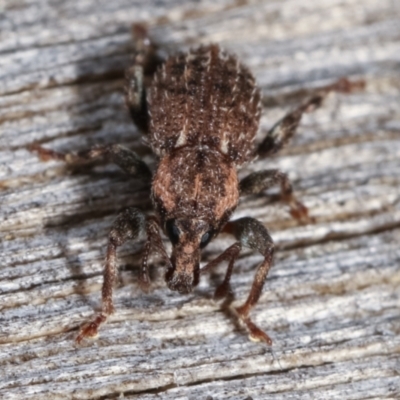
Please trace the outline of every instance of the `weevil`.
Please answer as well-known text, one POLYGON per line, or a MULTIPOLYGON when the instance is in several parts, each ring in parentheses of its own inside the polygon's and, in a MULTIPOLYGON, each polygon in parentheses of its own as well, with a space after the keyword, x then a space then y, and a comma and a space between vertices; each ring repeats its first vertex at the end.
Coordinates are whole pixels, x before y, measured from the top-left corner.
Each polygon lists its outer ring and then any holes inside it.
POLYGON ((144 134, 151 149, 158 158, 158 164, 154 172, 131 150, 120 145, 108 145, 77 153, 59 153, 34 144, 31 149, 36 150, 42 159, 57 158, 72 164, 103 158, 115 163, 131 176, 151 183, 151 199, 155 215, 147 215, 137 207, 129 207, 119 214, 109 234, 102 290, 102 310, 92 321, 82 327, 76 340, 97 335, 98 329, 114 311, 112 292, 117 273, 117 249, 129 240, 137 240, 142 233, 146 235, 139 277, 140 287, 147 292, 149 288, 149 255, 153 252, 159 253, 166 267, 165 279, 169 289, 184 294, 190 293, 199 282, 200 277, 224 261, 228 263, 225 277, 214 293, 216 298, 224 298, 230 291, 230 280, 235 261, 244 247, 258 251, 264 258, 258 267, 248 297, 242 305, 235 308, 237 317, 247 329, 251 339, 272 344, 271 338, 251 321, 250 312, 258 301, 273 259, 274 244, 268 231, 262 223, 251 217, 230 220, 241 196, 261 193, 273 186, 280 185, 281 199, 288 204, 292 216, 302 222, 310 221, 307 209, 296 197, 287 175, 273 168, 252 173, 239 181, 237 170, 254 159, 272 155, 282 148, 295 133, 303 114, 319 106, 325 95, 331 90, 349 92, 356 84, 342 79, 317 91, 273 126, 258 145, 254 145, 261 114, 261 93, 251 72, 237 57, 223 50, 216 44, 206 45, 160 60, 156 54, 156 47, 149 39, 144 26, 136 25, 134 31, 136 43, 132 66, 126 71, 125 98, 133 120, 144 134), (232 234, 236 241, 214 260, 200 269, 201 250, 221 232, 232 234), (172 254, 168 255, 164 247, 160 230, 168 237, 172 245, 172 254))

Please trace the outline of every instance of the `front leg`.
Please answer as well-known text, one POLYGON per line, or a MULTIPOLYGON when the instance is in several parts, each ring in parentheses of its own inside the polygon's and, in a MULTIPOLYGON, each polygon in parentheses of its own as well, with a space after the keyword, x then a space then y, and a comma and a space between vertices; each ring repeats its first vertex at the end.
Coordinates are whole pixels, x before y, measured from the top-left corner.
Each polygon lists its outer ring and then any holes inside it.
POLYGON ((258 221, 252 218, 248 217, 229 222, 225 227, 223 231, 233 234, 238 241, 230 247, 216 259, 212 261, 201 270, 201 274, 207 272, 224 260, 229 260, 228 269, 223 283, 217 288, 216 295, 219 297, 229 292, 229 284, 234 262, 238 256, 242 246, 257 250, 264 256, 263 262, 259 265, 248 297, 244 304, 235 309, 240 321, 244 323, 249 331, 251 339, 255 341, 263 341, 270 345, 273 343, 270 337, 253 323, 249 316, 250 311, 258 301, 269 270, 271 266, 274 252, 274 244, 266 228, 258 221))
POLYGON ((79 344, 85 337, 92 337, 96 336, 100 327, 114 311, 114 307, 112 297, 113 291, 113 287, 117 274, 117 259, 116 254, 117 248, 121 246, 128 240, 137 240, 141 234, 147 233, 147 238, 139 279, 140 285, 143 290, 147 290, 150 283, 148 269, 148 257, 151 250, 157 250, 168 263, 170 261, 162 244, 162 240, 159 233, 157 221, 153 217, 147 218, 138 208, 130 207, 120 213, 113 225, 109 235, 102 290, 102 308, 100 313, 90 322, 82 327, 76 339, 79 344))
POLYGON ((245 195, 258 194, 276 185, 279 185, 281 190, 281 199, 290 206, 290 212, 293 217, 302 222, 308 222, 312 219, 308 215, 308 211, 305 205, 297 199, 293 192, 292 186, 287 175, 276 169, 271 170, 264 170, 252 173, 240 181, 240 194, 245 195))

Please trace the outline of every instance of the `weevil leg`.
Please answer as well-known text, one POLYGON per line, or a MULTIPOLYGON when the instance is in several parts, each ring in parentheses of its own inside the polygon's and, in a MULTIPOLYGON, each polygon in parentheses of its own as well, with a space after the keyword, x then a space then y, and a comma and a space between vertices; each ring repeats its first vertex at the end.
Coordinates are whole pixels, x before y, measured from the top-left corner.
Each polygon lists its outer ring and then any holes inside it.
POLYGON ((128 240, 136 240, 146 227, 146 217, 141 211, 135 208, 128 208, 120 213, 115 221, 109 234, 103 279, 102 294, 102 308, 100 313, 89 323, 82 327, 76 340, 79 344, 83 338, 96 336, 100 325, 106 321, 108 316, 114 312, 114 307, 112 297, 113 287, 117 274, 117 258, 116 254, 117 248, 121 246, 128 240))
POLYGON ((169 262, 167 254, 162 244, 162 240, 159 233, 157 220, 151 217, 147 218, 142 211, 134 207, 130 207, 121 212, 114 223, 110 232, 105 263, 102 291, 102 308, 100 313, 90 322, 82 327, 75 341, 79 343, 86 337, 92 337, 96 336, 100 327, 114 311, 114 307, 112 298, 114 281, 116 281, 117 271, 117 248, 121 246, 129 240, 137 240, 141 234, 146 233, 147 235, 139 278, 140 287, 147 292, 150 284, 148 260, 150 251, 154 249, 160 253, 169 262))
POLYGON ((253 323, 249 316, 250 311, 258 301, 269 270, 272 264, 274 249, 274 244, 266 228, 258 221, 252 218, 246 217, 230 222, 225 226, 224 231, 233 234, 238 241, 231 246, 223 253, 204 267, 201 271, 202 274, 217 266, 221 261, 229 260, 228 269, 223 282, 217 289, 216 295, 221 296, 228 294, 230 290, 229 281, 232 273, 233 265, 239 254, 242 246, 257 250, 264 256, 264 259, 258 268, 248 297, 244 304, 235 309, 236 313, 239 318, 246 326, 250 334, 252 340, 265 342, 271 346, 272 342, 271 338, 253 323))
POLYGON ((236 242, 223 252, 222 254, 202 268, 200 272, 203 274, 208 272, 215 267, 224 261, 229 261, 228 267, 223 281, 217 288, 214 294, 214 299, 220 299, 225 297, 232 293, 230 285, 230 281, 234 264, 240 253, 242 247, 240 242, 236 242))
POLYGON ((309 99, 292 111, 287 114, 280 120, 268 131, 266 136, 262 142, 258 145, 257 154, 261 157, 266 157, 276 153, 287 144, 287 143, 295 134, 303 113, 313 110, 320 106, 324 96, 318 94, 309 99))
POLYGON ((32 151, 36 151, 43 162, 54 159, 63 161, 70 165, 79 165, 90 164, 99 160, 105 160, 114 163, 131 176, 134 176, 141 179, 146 182, 151 182, 152 174, 146 163, 140 159, 138 155, 133 151, 123 146, 115 144, 95 147, 91 149, 75 153, 64 153, 44 148, 38 144, 34 144, 28 147, 32 151))
POLYGON ((146 232, 147 236, 147 240, 145 244, 143 257, 142 258, 142 266, 139 277, 139 283, 142 290, 147 293, 150 287, 149 268, 148 260, 151 251, 159 255, 166 265, 166 269, 172 268, 171 262, 163 243, 162 238, 160 234, 160 225, 158 219, 150 215, 147 219, 146 232))
POLYGON ((273 343, 270 337, 253 323, 249 316, 250 311, 258 301, 268 273, 272 265, 274 250, 274 244, 266 228, 258 221, 252 218, 246 217, 228 223, 225 230, 232 232, 241 245, 259 251, 264 257, 264 259, 258 268, 248 297, 244 304, 236 308, 239 319, 245 323, 250 333, 250 338, 256 341, 263 341, 270 345, 273 343))
POLYGON ((134 122, 144 133, 148 133, 149 119, 146 97, 146 86, 148 86, 157 67, 162 61, 156 54, 157 49, 148 36, 147 28, 142 24, 133 24, 132 31, 135 47, 132 64, 125 72, 125 101, 131 116, 134 122))
POLYGON ((330 85, 328 85, 315 91, 313 95, 299 106, 287 114, 280 120, 268 131, 266 136, 262 142, 258 145, 257 154, 261 157, 265 157, 274 154, 284 147, 287 143, 294 135, 300 122, 301 118, 304 113, 313 111, 320 106, 324 98, 332 91, 344 93, 349 93, 358 89, 362 89, 365 85, 365 81, 359 80, 360 81, 350 82, 347 78, 342 78, 330 85))
POLYGON ((245 196, 246 195, 257 194, 262 192, 275 185, 279 185, 281 190, 281 199, 290 206, 290 212, 292 216, 298 220, 305 222, 309 222, 311 219, 308 215, 307 207, 297 199, 293 192, 293 189, 288 177, 286 174, 276 169, 264 170, 252 173, 241 180, 239 185, 240 189, 240 194, 245 196))
MULTIPOLYGON (((157 67, 163 61, 156 54, 156 47, 150 40, 147 34, 147 30, 145 26, 141 24, 135 24, 132 28, 135 44, 132 67, 128 68, 125 74, 125 98, 127 106, 136 125, 145 132, 147 132, 148 124, 148 114, 146 98, 145 87, 151 79, 157 67)), ((27 147, 29 150, 37 152, 42 160, 45 161, 52 159, 65 161, 69 164, 89 164, 98 159, 108 159, 118 165, 130 175, 134 175, 147 181, 151 178, 151 172, 145 163, 132 151, 120 145, 108 145, 95 148, 77 153, 64 153, 46 149, 35 143, 27 147)))

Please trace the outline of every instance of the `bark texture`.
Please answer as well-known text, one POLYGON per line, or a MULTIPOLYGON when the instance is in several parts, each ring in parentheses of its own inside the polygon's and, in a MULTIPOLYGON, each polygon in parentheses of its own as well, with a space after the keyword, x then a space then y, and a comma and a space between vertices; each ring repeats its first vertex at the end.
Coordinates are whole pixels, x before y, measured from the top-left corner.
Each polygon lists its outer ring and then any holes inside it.
MULTIPOLYGON (((0 399, 113 399, 123 395, 129 399, 400 399, 400 3, 396 0, 311 0, 255 1, 117 0, 7 0, 0 3, 0 328, 0 399), (329 94, 321 108, 303 118, 297 137, 279 155, 247 165, 242 174, 274 167, 288 173, 296 192, 316 219, 312 224, 300 225, 291 218, 286 207, 269 196, 253 196, 240 203, 235 217, 252 216, 264 222, 279 248, 261 299, 252 314, 255 323, 267 331, 274 341, 272 347, 249 341, 244 332, 211 296, 224 275, 223 267, 202 280, 198 289, 187 297, 167 290, 161 269, 154 269, 152 293, 142 294, 137 283, 140 243, 123 247, 120 253, 120 284, 115 291, 116 313, 101 330, 99 338, 76 347, 74 340, 79 326, 99 308, 103 263, 108 232, 119 210, 128 205, 148 209, 147 189, 142 183, 129 179, 113 165, 71 170, 59 161, 41 162, 26 147, 35 141, 59 151, 78 151, 96 144, 117 143, 133 148, 154 167, 155 160, 131 122, 123 100, 123 71, 129 64, 132 43, 130 33, 131 23, 145 21, 164 54, 212 42, 234 52, 255 75, 263 95, 262 127, 257 138, 314 89, 343 77, 366 80, 366 89, 349 94, 329 94)), ((261 256, 245 251, 237 262, 231 284, 238 302, 245 300, 261 256)), ((202 261, 212 260, 234 241, 223 234, 207 247, 202 261)))

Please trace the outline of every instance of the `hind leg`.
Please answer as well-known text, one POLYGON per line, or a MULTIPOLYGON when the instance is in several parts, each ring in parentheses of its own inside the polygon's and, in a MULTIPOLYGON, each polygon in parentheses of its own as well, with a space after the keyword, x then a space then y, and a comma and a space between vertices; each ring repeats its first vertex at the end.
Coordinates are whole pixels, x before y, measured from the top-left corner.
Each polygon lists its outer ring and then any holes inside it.
MULTIPOLYGON (((324 87, 318 90, 308 99, 301 104, 296 108, 288 113, 269 130, 265 138, 259 145, 257 149, 257 155, 261 158, 275 154, 286 145, 296 132, 303 114, 307 112, 311 112, 320 106, 324 98, 332 91, 344 93, 349 93, 355 90, 360 89, 365 85, 364 81, 349 82, 345 77, 332 84, 324 87)), ((292 186, 286 174, 277 170, 265 170, 253 173, 243 179, 240 183, 240 190, 242 195, 247 195, 260 193, 272 186, 279 184, 281 188, 281 192, 282 200, 286 202, 290 207, 291 215, 295 218, 303 222, 309 222, 313 220, 308 215, 308 210, 296 197, 293 192, 292 186)))
POLYGON ((135 46, 132 65, 125 71, 125 100, 131 116, 134 122, 143 132, 147 133, 149 125, 149 118, 146 99, 146 87, 151 80, 154 73, 157 67, 162 61, 156 54, 156 47, 150 40, 146 27, 140 24, 135 24, 132 28, 135 46))
POLYGON ((269 130, 266 136, 259 146, 258 145, 257 154, 261 157, 265 157, 276 153, 287 144, 288 141, 293 137, 296 132, 302 116, 304 113, 313 111, 321 105, 323 100, 330 92, 351 93, 351 92, 364 87, 365 83, 364 81, 360 81, 350 82, 347 78, 342 78, 334 83, 315 91, 313 95, 296 108, 288 113, 269 130))

